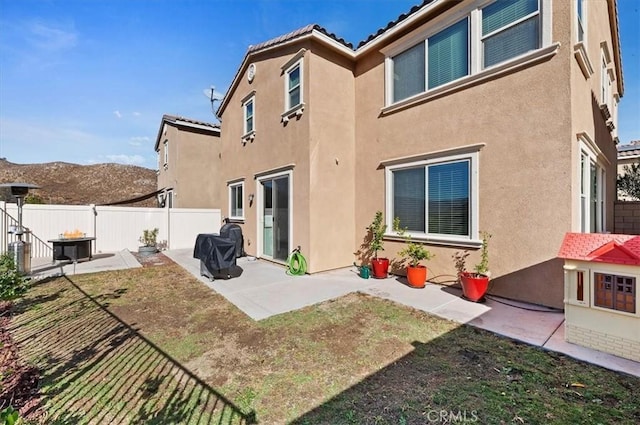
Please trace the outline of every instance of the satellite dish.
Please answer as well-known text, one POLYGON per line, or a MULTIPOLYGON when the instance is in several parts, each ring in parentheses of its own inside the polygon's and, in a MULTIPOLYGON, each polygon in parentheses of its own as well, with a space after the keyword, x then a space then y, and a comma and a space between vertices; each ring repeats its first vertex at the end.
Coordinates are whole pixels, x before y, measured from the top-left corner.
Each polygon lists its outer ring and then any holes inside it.
POLYGON ((217 91, 216 91, 214 86, 209 87, 211 88, 205 89, 204 89, 203 93, 206 97, 210 99, 211 102, 218 101, 222 100, 224 98, 224 94, 217 91))

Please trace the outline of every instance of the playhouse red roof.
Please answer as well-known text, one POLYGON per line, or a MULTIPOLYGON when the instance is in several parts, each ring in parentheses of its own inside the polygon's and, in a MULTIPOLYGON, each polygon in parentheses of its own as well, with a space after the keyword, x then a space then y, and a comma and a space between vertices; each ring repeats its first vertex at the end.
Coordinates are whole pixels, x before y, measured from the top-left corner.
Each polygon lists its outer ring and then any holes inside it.
POLYGON ((636 235, 614 234, 582 233, 567 233, 564 239, 558 255, 559 258, 575 260, 640 266, 640 236, 636 235))

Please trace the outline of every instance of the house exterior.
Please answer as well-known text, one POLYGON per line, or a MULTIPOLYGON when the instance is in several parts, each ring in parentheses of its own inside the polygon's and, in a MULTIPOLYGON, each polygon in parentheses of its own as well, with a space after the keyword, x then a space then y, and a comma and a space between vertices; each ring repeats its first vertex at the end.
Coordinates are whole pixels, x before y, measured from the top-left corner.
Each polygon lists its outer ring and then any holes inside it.
POLYGON ((383 211, 388 228, 383 255, 394 259, 405 244, 391 229, 396 216, 415 241, 424 241, 436 257, 428 262, 429 274, 436 282, 455 281, 454 252, 470 250, 469 269, 479 258, 482 230, 492 234, 490 246, 491 294, 563 308, 563 268, 556 254, 566 232, 612 232, 616 169, 616 113, 623 86, 615 1, 489 0, 444 1, 432 0, 421 3, 369 37, 355 48, 323 28, 313 24, 266 42, 250 46, 217 112, 221 119, 220 154, 209 166, 219 170, 221 182, 215 202, 227 218, 242 225, 248 254, 283 263, 292 249, 300 245, 311 273, 344 267, 366 258, 367 229, 377 210, 383 211))
POLYGON ((628 235, 569 233, 564 238, 558 257, 565 259, 565 337, 567 341, 613 354, 640 362, 640 297, 637 292, 640 282, 640 236, 628 235))
POLYGON ((164 114, 162 118, 154 148, 158 156, 157 188, 164 191, 159 197, 159 204, 164 207, 199 208, 216 208, 219 196, 217 182, 219 178, 219 170, 212 166, 212 162, 218 156, 220 149, 220 129, 218 125, 182 117, 164 114))

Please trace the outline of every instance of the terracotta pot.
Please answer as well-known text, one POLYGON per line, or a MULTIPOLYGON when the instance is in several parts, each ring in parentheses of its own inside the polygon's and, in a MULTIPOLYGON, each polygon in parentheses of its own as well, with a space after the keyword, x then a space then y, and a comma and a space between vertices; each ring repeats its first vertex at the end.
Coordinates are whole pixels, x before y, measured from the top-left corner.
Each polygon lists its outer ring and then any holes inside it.
POLYGON ((415 267, 411 266, 407 266, 407 279, 410 286, 416 288, 424 288, 427 277, 427 267, 420 265, 415 267))
POLYGON ((387 258, 375 258, 371 260, 372 270, 372 276, 375 278, 384 278, 388 277, 389 259, 387 258))
POLYGON ((464 297, 471 301, 476 302, 480 301, 486 293, 488 288, 489 278, 488 276, 478 274, 476 273, 464 272, 459 275, 464 297))

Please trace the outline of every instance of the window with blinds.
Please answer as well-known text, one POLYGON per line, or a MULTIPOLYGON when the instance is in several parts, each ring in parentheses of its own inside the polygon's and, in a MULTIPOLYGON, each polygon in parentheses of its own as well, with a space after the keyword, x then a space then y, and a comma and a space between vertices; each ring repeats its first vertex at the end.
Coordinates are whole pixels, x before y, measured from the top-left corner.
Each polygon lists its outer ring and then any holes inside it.
POLYGON ((387 79, 390 89, 387 95, 387 102, 395 103, 414 96, 481 72, 485 69, 542 48, 542 25, 541 0, 500 0, 491 3, 484 7, 453 14, 450 23, 439 24, 431 31, 425 30, 423 36, 417 35, 407 42, 411 47, 393 47, 389 53, 387 79), (423 39, 416 44, 416 36, 423 39))
POLYGON ((482 38, 484 67, 488 67, 525 53, 540 48, 540 25, 538 0, 500 0, 482 9, 482 38))
POLYGON ((240 219, 244 218, 243 209, 243 190, 244 182, 229 185, 229 197, 230 205, 229 214, 231 219, 240 219))
POLYGON ((470 225, 471 218, 470 207, 470 174, 471 163, 469 159, 449 162, 428 164, 410 168, 392 170, 392 216, 399 218, 401 223, 409 232, 436 235, 464 237, 471 238, 470 225))

